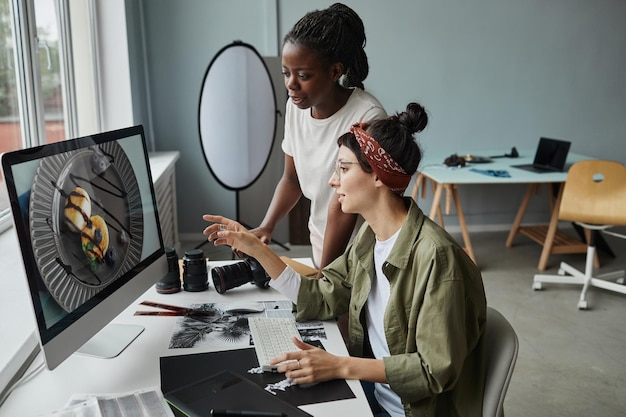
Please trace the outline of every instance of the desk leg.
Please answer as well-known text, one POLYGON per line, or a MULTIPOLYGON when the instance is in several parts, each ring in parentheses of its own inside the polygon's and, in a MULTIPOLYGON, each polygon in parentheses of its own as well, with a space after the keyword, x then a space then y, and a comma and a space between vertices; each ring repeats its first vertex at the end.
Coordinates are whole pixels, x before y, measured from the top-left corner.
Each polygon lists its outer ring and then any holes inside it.
MULTIPOLYGON (((440 195, 439 200, 437 207, 436 218, 440 219, 439 220, 439 225, 443 228, 445 228, 445 226, 443 214, 441 207, 441 199, 444 197, 440 195)), ((448 201, 449 197, 449 185, 444 185, 442 189, 442 193, 443 193, 445 189, 446 195, 446 203, 448 206, 447 210, 446 215, 449 214, 449 205, 448 201)), ((431 180, 431 184, 433 189, 433 193, 435 191, 438 184, 433 180, 431 180)))
POLYGON ((435 222, 438 215, 439 217, 440 221, 439 225, 443 227, 443 218, 440 207, 442 192, 445 185, 437 183, 433 181, 432 185, 434 189, 433 199, 429 216, 435 222))
MULTIPOLYGON (((418 199, 418 195, 423 199, 425 199, 427 195, 427 178, 423 174, 419 174, 417 178, 411 194, 411 196, 417 203, 418 199)), ((440 227, 444 227, 444 221, 443 216, 438 202, 437 207, 435 214, 431 213, 430 217, 434 222, 438 219, 440 227)), ((438 184, 433 180, 431 180, 431 185, 433 190, 433 194, 435 194, 437 189, 438 184)))
MULTIPOLYGON (((425 178, 424 174, 419 173, 416 179, 411 195, 412 199, 416 201, 420 190, 424 184, 425 178)), ((422 198, 426 197, 425 196, 425 189, 423 189, 422 192, 422 198)))
POLYGON ((514 239, 520 229, 520 225, 528 205, 533 194, 537 191, 538 184, 529 184, 527 191, 523 199, 519 209, 506 242, 506 247, 511 247, 514 239))
POLYGON ((460 226, 466 251, 471 259, 476 263, 476 260, 466 223, 460 200, 458 194, 458 192, 456 184, 452 184, 449 189, 450 189, 455 205, 460 226))
POLYGON ((550 223, 548 228, 543 247, 538 267, 539 271, 544 271, 545 269, 554 244, 554 240, 557 230, 559 218, 559 210, 561 202, 564 187, 560 187, 557 199, 553 207, 552 212, 550 223))
MULTIPOLYGON (((432 181, 432 183, 434 190, 433 200, 429 216, 434 222, 438 216, 440 220, 439 226, 444 227, 443 213, 442 213, 440 204, 444 187, 447 193, 451 194, 453 201, 454 201, 461 230, 466 251, 471 259, 476 263, 476 259, 469 235, 458 193, 456 184, 442 184, 432 181)), ((449 201, 447 198, 447 210, 446 214, 449 214, 449 201)))

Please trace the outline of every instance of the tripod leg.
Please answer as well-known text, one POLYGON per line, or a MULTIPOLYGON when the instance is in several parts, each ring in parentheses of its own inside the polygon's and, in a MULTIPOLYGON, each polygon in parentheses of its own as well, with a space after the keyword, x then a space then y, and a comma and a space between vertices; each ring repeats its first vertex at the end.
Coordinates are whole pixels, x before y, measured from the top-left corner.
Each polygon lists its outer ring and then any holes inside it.
POLYGON ((197 245, 196 245, 194 249, 198 249, 202 248, 205 244, 209 243, 209 242, 206 238, 204 241, 197 245))
POLYGON ((284 249, 288 251, 291 249, 284 244, 272 238, 271 241, 272 243, 276 244, 284 249))

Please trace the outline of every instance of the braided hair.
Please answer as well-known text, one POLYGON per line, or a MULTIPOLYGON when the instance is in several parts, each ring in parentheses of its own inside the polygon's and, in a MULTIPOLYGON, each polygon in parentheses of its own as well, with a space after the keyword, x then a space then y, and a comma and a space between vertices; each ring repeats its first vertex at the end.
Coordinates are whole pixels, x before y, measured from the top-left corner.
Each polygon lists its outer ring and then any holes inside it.
POLYGON ((284 43, 288 42, 306 47, 318 54, 319 58, 325 60, 328 65, 339 62, 343 65, 343 75, 342 86, 347 87, 357 87, 364 89, 363 81, 367 77, 369 70, 367 56, 364 50, 366 38, 363 22, 356 12, 347 6, 340 3, 335 3, 327 8, 310 12, 300 19, 286 35, 284 39, 284 43))

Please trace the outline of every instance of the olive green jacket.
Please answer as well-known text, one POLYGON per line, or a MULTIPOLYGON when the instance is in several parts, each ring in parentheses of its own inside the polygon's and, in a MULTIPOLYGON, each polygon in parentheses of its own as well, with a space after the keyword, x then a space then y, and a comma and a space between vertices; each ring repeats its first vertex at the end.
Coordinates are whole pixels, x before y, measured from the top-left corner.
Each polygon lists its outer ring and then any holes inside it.
MULTIPOLYGON (((463 250, 445 231, 425 216, 413 200, 405 198, 410 211, 383 269, 390 283, 390 296, 384 319, 385 334, 391 356, 383 358, 387 381, 404 403, 406 416, 481 416, 485 374, 485 344, 480 342, 486 319, 486 301, 480 271, 463 250)), ((321 280, 303 278, 297 300, 297 319, 330 319, 349 311, 349 351, 352 356, 371 357, 364 315, 364 311, 374 273, 374 254, 375 235, 365 223, 344 254, 324 269, 324 276, 321 280)))

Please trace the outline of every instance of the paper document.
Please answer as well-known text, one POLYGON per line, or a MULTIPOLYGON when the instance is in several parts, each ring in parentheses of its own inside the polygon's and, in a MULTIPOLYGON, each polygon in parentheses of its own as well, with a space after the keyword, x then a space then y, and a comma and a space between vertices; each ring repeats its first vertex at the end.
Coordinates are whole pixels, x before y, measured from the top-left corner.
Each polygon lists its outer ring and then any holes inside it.
POLYGON ((125 417, 129 416, 138 417, 175 417, 171 409, 167 404, 160 390, 158 389, 148 389, 122 394, 73 394, 66 407, 52 412, 40 417, 125 417))

